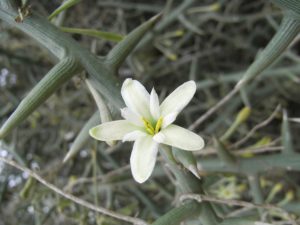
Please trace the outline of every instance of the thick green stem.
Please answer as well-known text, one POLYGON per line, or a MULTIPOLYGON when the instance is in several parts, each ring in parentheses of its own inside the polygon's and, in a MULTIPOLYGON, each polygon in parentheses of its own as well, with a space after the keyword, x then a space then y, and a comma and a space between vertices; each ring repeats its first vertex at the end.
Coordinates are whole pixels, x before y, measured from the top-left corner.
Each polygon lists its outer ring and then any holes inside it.
MULTIPOLYGON (((201 181, 189 172, 182 169, 177 165, 176 161, 173 156, 172 151, 170 147, 165 145, 161 145, 161 153, 163 157, 168 164, 168 165, 172 172, 175 176, 180 188, 183 193, 198 193, 202 194, 203 193, 201 181)), ((206 202, 202 202, 204 203, 196 203, 199 204, 199 209, 198 215, 201 213, 199 220, 203 225, 215 225, 219 224, 220 220, 213 209, 210 203, 206 202)), ((172 221, 172 220, 171 216, 174 214, 170 214, 170 219, 165 221, 172 221)), ((159 223, 161 224, 165 224, 167 225, 171 223, 159 223)), ((176 222, 179 222, 177 218, 175 216, 176 222)), ((197 212, 195 212, 196 216, 197 212)), ((184 219, 186 218, 181 218, 184 219)))
POLYGON ((38 86, 34 88, 34 95, 39 94, 38 101, 34 100, 27 98, 26 103, 30 100, 30 109, 26 108, 24 104, 20 105, 15 113, 13 113, 13 118, 6 122, 0 134, 0 138, 7 134, 11 129, 24 119, 39 105, 51 95, 57 87, 71 78, 74 73, 74 68, 81 70, 85 69, 93 79, 97 81, 98 86, 97 88, 106 99, 117 108, 122 108, 123 102, 120 93, 120 86, 115 74, 120 64, 138 43, 143 36, 157 21, 157 17, 136 28, 133 32, 128 35, 131 39, 126 39, 118 44, 109 54, 106 61, 94 55, 82 47, 75 41, 52 24, 46 19, 37 15, 33 12, 26 16, 22 22, 16 22, 15 19, 18 16, 17 9, 13 4, 14 0, 2 0, 0 4, 0 19, 21 30, 33 38, 47 49, 57 58, 61 61, 42 81, 38 86), (76 61, 69 69, 71 71, 61 71, 58 69, 61 64, 66 59, 70 59, 76 61), (53 76, 57 80, 57 84, 54 84, 53 76), (47 88, 45 84, 53 86, 47 88), (22 116, 17 112, 23 112, 22 116), (54 72, 58 72, 55 76, 54 72), (37 94, 36 90, 40 90, 37 94))
POLYGON ((251 65, 246 72, 244 76, 240 81, 235 88, 240 89, 244 85, 253 79, 274 62, 278 58, 294 39, 300 31, 300 17, 296 15, 292 12, 288 11, 289 12, 285 12, 284 17, 278 30, 275 35, 263 51, 258 57, 251 65))
POLYGON ((0 9, 0 18, 15 27, 16 27, 33 38, 52 53, 56 58, 61 59, 65 58, 67 56, 71 56, 77 59, 77 63, 82 65, 94 79, 96 79, 101 85, 101 89, 104 96, 118 108, 122 107, 122 102, 117 80, 114 76, 113 70, 108 68, 103 64, 103 60, 101 60, 95 56, 86 49, 82 47, 69 36, 61 31, 46 19, 37 15, 33 11, 28 18, 27 16, 22 23, 15 23, 16 12, 13 9, 7 10, 0 9))
POLYGON ((26 118, 41 104, 56 90, 66 81, 76 73, 80 68, 78 63, 73 57, 69 57, 62 60, 50 70, 47 74, 30 92, 21 102, 15 111, 3 125, 0 131, 0 139, 6 136, 12 129, 26 118))
POLYGON ((128 55, 135 46, 136 46, 137 40, 140 40, 150 28, 152 28, 160 18, 162 14, 159 14, 140 26, 140 29, 136 29, 123 39, 123 41, 118 43, 109 53, 106 58, 106 61, 108 65, 114 69, 118 69, 128 55))
POLYGON ((45 19, 33 13, 28 17, 26 17, 22 22, 18 23, 14 20, 18 15, 15 10, 9 9, 11 10, 5 10, 2 8, 0 8, 0 18, 14 27, 16 27, 33 38, 38 42, 48 49, 51 53, 59 59, 63 59, 67 53, 68 46, 75 44, 75 41, 68 37, 62 32, 57 32, 57 28, 45 19), (67 41, 71 41, 70 43, 66 43, 67 41))
POLYGON ((238 158, 238 161, 235 165, 221 164, 219 158, 202 158, 198 160, 198 164, 200 168, 207 172, 212 173, 228 173, 241 174, 245 175, 258 173, 259 172, 274 171, 279 170, 283 171, 287 170, 294 171, 300 171, 300 163, 299 165, 300 158, 300 154, 285 154, 273 153, 275 154, 263 155, 258 155, 252 158, 238 158))
POLYGON ((191 202, 184 204, 178 207, 171 210, 167 213, 154 222, 152 225, 175 225, 179 224, 186 219, 190 219, 196 216, 198 216, 201 211, 201 205, 198 203, 194 201, 191 201, 191 202))
POLYGON ((1 0, 0 3, 0 8, 1 8, 7 11, 12 10, 16 7, 14 6, 16 6, 15 1, 9 0, 1 0))
POLYGON ((298 0, 272 0, 276 3, 282 7, 286 9, 287 9, 291 10, 300 15, 300 1, 298 0))

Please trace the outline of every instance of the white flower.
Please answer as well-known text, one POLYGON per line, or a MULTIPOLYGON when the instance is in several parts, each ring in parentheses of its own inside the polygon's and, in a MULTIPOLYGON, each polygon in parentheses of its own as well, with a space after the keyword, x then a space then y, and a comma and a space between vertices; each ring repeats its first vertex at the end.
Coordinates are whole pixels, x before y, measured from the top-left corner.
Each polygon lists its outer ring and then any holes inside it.
POLYGON ((95 127, 90 130, 90 135, 98 140, 105 141, 119 140, 126 141, 134 141, 134 144, 130 159, 131 169, 134 178, 137 182, 142 183, 146 181, 150 176, 155 165, 159 143, 173 146, 188 151, 193 151, 202 149, 204 145, 203 139, 198 135, 188 130, 176 125, 172 124, 180 112, 190 101, 194 95, 196 90, 196 85, 194 81, 189 81, 181 85, 175 90, 160 104, 156 91, 153 88, 150 95, 143 85, 138 81, 130 79, 126 79, 122 85, 121 94, 127 107, 121 110, 121 115, 126 120, 120 120, 104 123, 95 127))

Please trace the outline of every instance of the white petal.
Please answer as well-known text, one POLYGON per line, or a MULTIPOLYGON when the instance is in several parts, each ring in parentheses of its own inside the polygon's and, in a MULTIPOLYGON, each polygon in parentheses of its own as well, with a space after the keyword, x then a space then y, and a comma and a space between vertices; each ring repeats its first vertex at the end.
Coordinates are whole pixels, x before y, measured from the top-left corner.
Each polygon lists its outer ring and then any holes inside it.
POLYGON ((131 111, 128 107, 126 107, 121 109, 121 116, 126 120, 138 126, 142 127, 144 126, 142 120, 141 116, 139 116, 135 113, 131 111))
POLYGON ((196 85, 194 81, 188 81, 183 84, 174 90, 162 103, 160 107, 161 115, 165 116, 171 113, 175 112, 179 113, 190 101, 193 97, 195 93, 196 89, 196 85))
POLYGON ((150 96, 149 94, 143 85, 139 82, 135 80, 129 78, 124 81, 124 82, 121 89, 121 94, 124 101, 127 107, 131 109, 132 111, 138 115, 149 119, 151 116, 149 108, 150 100, 150 96))
POLYGON ((161 132, 158 133, 153 136, 153 140, 154 140, 159 143, 163 143, 165 139, 165 135, 161 132))
POLYGON ((90 136, 98 140, 104 141, 121 140, 122 140, 125 135, 126 134, 139 129, 138 127, 125 120, 116 120, 118 121, 107 122, 99 125, 90 129, 89 132, 90 136))
POLYGON ((141 137, 144 137, 148 135, 144 132, 137 130, 134 131, 127 134, 123 137, 122 142, 129 141, 135 141, 141 137))
POLYGON ((160 113, 159 100, 158 96, 154 88, 153 88, 150 95, 150 109, 151 115, 152 115, 154 119, 158 120, 160 116, 160 113))
POLYGON ((200 136, 195 133, 188 130, 179 126, 172 124, 167 127, 167 128, 163 129, 157 134, 153 137, 154 140, 160 143, 166 144, 169 145, 182 149, 182 150, 193 151, 202 149, 204 146, 204 141, 200 136), (160 137, 165 137, 163 138, 160 137))
POLYGON ((175 112, 171 113, 167 115, 164 117, 163 118, 162 129, 165 128, 169 125, 173 123, 176 119, 178 114, 178 112, 175 112))
POLYGON ((159 144, 154 141, 153 141, 151 136, 147 136, 139 138, 135 141, 131 155, 130 160, 132 174, 134 178, 137 182, 142 183, 146 181, 150 176, 154 168, 156 160, 156 157, 158 149, 158 145, 159 144))

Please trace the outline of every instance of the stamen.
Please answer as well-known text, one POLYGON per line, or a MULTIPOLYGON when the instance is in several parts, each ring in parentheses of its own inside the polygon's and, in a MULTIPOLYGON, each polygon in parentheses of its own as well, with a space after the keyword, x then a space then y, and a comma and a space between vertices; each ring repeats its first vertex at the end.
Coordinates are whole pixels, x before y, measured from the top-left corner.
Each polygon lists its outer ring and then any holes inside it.
POLYGON ((153 126, 146 118, 142 117, 142 120, 145 128, 147 132, 151 135, 153 135, 159 132, 161 128, 163 122, 163 118, 161 116, 156 123, 155 128, 153 126))
POLYGON ((155 128, 155 133, 158 133, 160 131, 163 120, 163 119, 164 118, 160 117, 157 122, 155 128))
POLYGON ((143 118, 142 119, 142 120, 144 124, 146 130, 149 134, 154 135, 155 134, 155 130, 151 124, 147 119, 143 118))
POLYGON ((146 131, 151 135, 154 135, 155 134, 153 129, 151 129, 148 127, 146 127, 146 131))

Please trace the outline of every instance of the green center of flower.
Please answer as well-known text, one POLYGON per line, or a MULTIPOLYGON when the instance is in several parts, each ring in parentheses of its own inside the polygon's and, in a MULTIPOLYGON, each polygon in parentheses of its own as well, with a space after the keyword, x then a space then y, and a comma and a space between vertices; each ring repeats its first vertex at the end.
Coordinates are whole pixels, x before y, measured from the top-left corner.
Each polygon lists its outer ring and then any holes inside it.
POLYGON ((161 116, 157 121, 153 127, 153 125, 150 121, 145 118, 142 118, 142 120, 144 124, 146 130, 150 135, 154 135, 158 133, 161 129, 162 124, 163 120, 163 119, 161 116))

